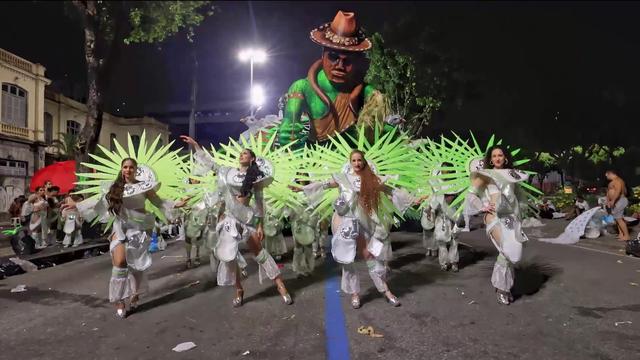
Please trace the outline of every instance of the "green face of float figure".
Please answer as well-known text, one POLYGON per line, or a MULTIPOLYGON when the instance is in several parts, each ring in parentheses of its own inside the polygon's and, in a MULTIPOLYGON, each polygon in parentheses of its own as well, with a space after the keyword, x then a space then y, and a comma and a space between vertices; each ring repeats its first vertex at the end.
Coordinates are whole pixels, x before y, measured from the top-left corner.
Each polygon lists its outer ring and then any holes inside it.
MULTIPOLYGON (((309 128, 314 125, 309 121, 330 121, 322 118, 329 114, 330 108, 314 89, 310 81, 312 75, 318 86, 330 101, 334 102, 340 93, 349 93, 357 86, 364 83, 364 77, 368 68, 368 61, 362 52, 341 51, 325 48, 321 59, 311 67, 308 78, 296 80, 288 90, 283 120, 277 130, 278 141, 281 146, 297 140, 296 147, 302 147, 309 139, 309 128)), ((364 84, 363 95, 363 104, 375 90, 372 86, 364 84)), ((354 109, 357 113, 360 109, 354 109)))

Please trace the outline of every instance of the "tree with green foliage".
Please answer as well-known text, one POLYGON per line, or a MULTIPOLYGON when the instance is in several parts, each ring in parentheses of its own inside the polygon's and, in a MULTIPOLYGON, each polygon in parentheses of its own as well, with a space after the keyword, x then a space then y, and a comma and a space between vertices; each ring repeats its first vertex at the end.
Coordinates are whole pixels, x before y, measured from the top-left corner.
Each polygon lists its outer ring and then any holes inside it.
POLYGON ((440 108, 443 99, 435 94, 430 94, 425 87, 418 84, 417 72, 415 63, 411 56, 403 54, 396 50, 386 47, 381 34, 377 33, 370 37, 373 45, 368 54, 370 62, 369 70, 367 74, 366 81, 384 93, 389 101, 392 110, 405 118, 405 129, 412 136, 419 137, 422 130, 429 122, 434 112, 440 108))
POLYGON ((79 136, 75 134, 69 133, 61 133, 60 139, 53 140, 51 144, 57 150, 59 158, 63 160, 70 160, 75 159, 80 153, 80 147, 79 136))
POLYGON ((435 119, 434 115, 448 106, 458 107, 462 105, 464 99, 473 95, 469 76, 465 74, 455 59, 441 43, 439 34, 424 25, 422 20, 410 16, 386 28, 383 35, 378 32, 371 37, 373 47, 368 53, 370 65, 366 80, 384 93, 389 99, 392 109, 404 117, 407 122, 406 127, 410 135, 417 138, 423 136, 424 129, 435 119))
POLYGON ((104 94, 109 92, 113 65, 118 57, 122 46, 137 43, 159 43, 184 30, 188 39, 192 38, 195 28, 208 16, 212 14, 213 7, 210 1, 73 1, 67 3, 71 13, 78 16, 84 33, 84 50, 87 69, 87 83, 88 87, 87 106, 88 112, 86 122, 79 135, 80 151, 78 164, 89 160, 88 154, 95 151, 102 125, 104 94))

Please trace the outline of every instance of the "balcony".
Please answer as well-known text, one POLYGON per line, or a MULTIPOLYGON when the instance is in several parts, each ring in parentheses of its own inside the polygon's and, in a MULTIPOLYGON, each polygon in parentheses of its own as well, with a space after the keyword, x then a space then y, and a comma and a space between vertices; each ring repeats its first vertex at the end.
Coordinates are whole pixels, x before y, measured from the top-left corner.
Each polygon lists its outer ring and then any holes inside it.
POLYGON ((8 124, 0 122, 0 133, 11 136, 18 137, 26 139, 29 139, 29 129, 15 126, 8 124))
POLYGON ((17 68, 24 70, 28 72, 33 73, 33 64, 7 51, 0 49, 0 61, 7 63, 17 68))

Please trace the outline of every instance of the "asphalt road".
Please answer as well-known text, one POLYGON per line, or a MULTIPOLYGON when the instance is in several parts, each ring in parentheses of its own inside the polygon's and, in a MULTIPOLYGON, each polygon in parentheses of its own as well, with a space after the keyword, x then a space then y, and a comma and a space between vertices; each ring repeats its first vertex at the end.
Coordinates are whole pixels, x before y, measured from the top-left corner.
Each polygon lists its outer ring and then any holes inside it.
MULTIPOLYGON (((185 271, 182 245, 178 243, 154 255, 154 264, 149 271, 150 289, 140 309, 125 320, 116 319, 113 308, 106 300, 111 264, 108 256, 80 260, 0 281, 0 359, 400 359, 640 359, 640 270, 640 259, 626 256, 620 251, 621 245, 611 238, 583 241, 576 246, 554 245, 530 240, 516 274, 515 303, 505 307, 496 303, 490 277, 496 253, 482 231, 463 234, 462 268, 459 273, 440 272, 436 259, 425 259, 420 233, 394 233, 394 256, 390 285, 403 304, 393 309, 375 290, 367 274, 365 264, 359 264, 364 292, 362 309, 351 310, 348 297, 336 292, 339 270, 329 262, 318 264, 312 278, 297 279, 287 264, 284 270, 285 280, 295 299, 295 305, 284 306, 271 283, 259 284, 255 262, 249 259, 250 278, 245 282, 245 305, 237 310, 230 305, 234 289, 217 287, 207 262, 198 268, 185 271), (192 340, 198 347, 183 353, 172 352, 174 345, 192 340), (372 326, 384 337, 376 338, 357 333, 358 326, 372 326), (9 290, 20 284, 26 285, 27 291, 13 294, 9 290)), ((567 222, 555 221, 545 227, 531 230, 531 235, 556 235, 567 222)))

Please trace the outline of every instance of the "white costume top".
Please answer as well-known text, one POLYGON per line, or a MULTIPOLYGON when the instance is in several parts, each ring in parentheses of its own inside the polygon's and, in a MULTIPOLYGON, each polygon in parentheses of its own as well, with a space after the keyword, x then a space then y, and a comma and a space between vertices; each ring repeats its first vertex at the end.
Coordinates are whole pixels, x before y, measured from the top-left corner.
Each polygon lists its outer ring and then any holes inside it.
MULTIPOLYGON (((119 213, 115 218, 111 235, 111 249, 115 248, 118 242, 126 242, 126 255, 128 266, 140 271, 147 269, 151 264, 151 257, 148 252, 149 238, 146 232, 151 231, 155 225, 155 216, 145 211, 145 200, 150 200, 153 205, 163 212, 168 219, 172 219, 172 211, 176 202, 160 199, 154 192, 160 187, 160 183, 149 181, 142 181, 134 184, 125 184, 123 193, 122 206, 119 213)), ((102 192, 99 196, 90 198, 76 204, 76 208, 81 216, 86 219, 91 219, 98 217, 100 222, 107 222, 112 216, 108 209, 108 203, 105 196, 113 182, 103 182, 102 192)))

